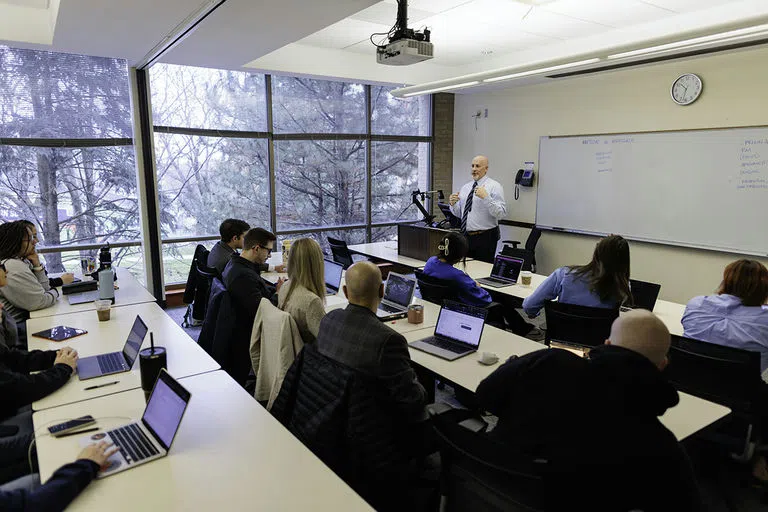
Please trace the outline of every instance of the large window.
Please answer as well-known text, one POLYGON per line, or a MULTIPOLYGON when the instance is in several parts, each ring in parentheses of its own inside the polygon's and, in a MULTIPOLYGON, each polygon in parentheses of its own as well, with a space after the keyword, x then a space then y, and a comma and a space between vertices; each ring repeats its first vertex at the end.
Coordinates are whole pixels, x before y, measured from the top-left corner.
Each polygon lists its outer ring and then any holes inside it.
POLYGON ((219 222, 228 217, 242 218, 250 224, 275 230, 280 241, 310 235, 325 248, 327 235, 343 239, 351 244, 392 239, 396 234, 395 223, 420 219, 419 211, 410 203, 412 190, 428 190, 431 146, 431 98, 395 99, 387 87, 293 77, 263 75, 160 64, 150 69, 156 157, 166 284, 185 280, 196 242, 212 243, 217 236, 219 222))
POLYGON ((143 278, 139 227, 136 171, 134 165, 128 74, 125 61, 121 60, 0 47, 0 221, 4 222, 25 218, 36 223, 47 266, 52 273, 76 269, 81 256, 96 256, 96 246, 105 242, 128 244, 113 250, 113 260, 119 265, 132 268, 143 278))

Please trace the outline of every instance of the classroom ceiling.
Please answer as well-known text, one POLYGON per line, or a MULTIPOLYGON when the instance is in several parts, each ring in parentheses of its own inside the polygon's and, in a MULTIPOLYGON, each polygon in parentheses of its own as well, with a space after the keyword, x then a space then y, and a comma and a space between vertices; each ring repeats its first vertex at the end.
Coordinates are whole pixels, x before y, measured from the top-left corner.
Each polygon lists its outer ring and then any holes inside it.
MULTIPOLYGON (((598 56, 744 27, 768 23, 768 0, 409 0, 409 27, 414 28, 430 27, 435 48, 435 59, 406 67, 377 65, 370 34, 389 31, 396 17, 397 0, 329 0, 325 1, 287 0, 269 3, 250 0, 226 0, 175 46, 161 56, 160 62, 232 69, 243 69, 401 84, 420 84, 490 71, 598 56)), ((140 64, 151 52, 202 12, 222 0, 0 0, 0 44, 58 51, 125 58, 132 65, 140 64)))

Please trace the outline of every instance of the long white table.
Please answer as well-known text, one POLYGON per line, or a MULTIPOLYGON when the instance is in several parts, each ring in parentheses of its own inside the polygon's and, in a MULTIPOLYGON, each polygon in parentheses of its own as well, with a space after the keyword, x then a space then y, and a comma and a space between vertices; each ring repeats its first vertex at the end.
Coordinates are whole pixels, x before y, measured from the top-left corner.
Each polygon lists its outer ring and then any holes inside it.
MULTIPOLYGON (((306 510, 329 511, 355 511, 372 510, 366 503, 222 370, 179 379, 180 383, 191 393, 191 400, 168 456, 92 483, 67 510, 150 511, 245 510, 284 511, 306 510)), ((145 406, 142 390, 134 390, 34 413, 33 419, 36 430, 63 419, 92 414, 103 430, 129 422, 121 417, 140 418, 145 406)), ((45 482, 58 467, 73 460, 79 452, 81 435, 57 439, 44 434, 44 430, 36 436, 41 480, 45 482)))
MULTIPOLYGON (((168 369, 175 377, 184 377, 216 370, 220 367, 183 329, 154 302, 112 308, 110 321, 99 322, 95 311, 85 311, 66 315, 31 319, 26 322, 29 335, 28 349, 53 350, 66 346, 72 347, 82 357, 117 351, 121 351, 136 317, 139 314, 154 335, 156 345, 166 347, 168 369), (87 334, 59 343, 31 336, 31 334, 59 325, 87 329, 87 334)), ((135 361, 132 371, 80 381, 75 374, 66 385, 50 395, 33 403, 33 409, 37 411, 133 389, 140 388, 140 361, 135 361), (87 391, 83 388, 118 380, 118 384, 87 391)), ((149 333, 141 348, 147 348, 150 344, 149 333)))
MULTIPOLYGON (((115 291, 115 302, 114 307, 119 307, 142 303, 155 302, 156 298, 140 284, 129 270, 117 267, 116 270, 118 279, 115 283, 118 288, 115 291)), ((55 304, 47 308, 30 312, 30 319, 80 312, 83 311, 95 311, 95 306, 93 302, 74 305, 70 305, 66 296, 61 294, 61 288, 59 288, 60 297, 55 304)))
POLYGON ((425 261, 404 256, 398 254, 397 249, 397 241, 382 242, 348 245, 349 250, 355 253, 413 268, 421 268, 425 265, 425 261))

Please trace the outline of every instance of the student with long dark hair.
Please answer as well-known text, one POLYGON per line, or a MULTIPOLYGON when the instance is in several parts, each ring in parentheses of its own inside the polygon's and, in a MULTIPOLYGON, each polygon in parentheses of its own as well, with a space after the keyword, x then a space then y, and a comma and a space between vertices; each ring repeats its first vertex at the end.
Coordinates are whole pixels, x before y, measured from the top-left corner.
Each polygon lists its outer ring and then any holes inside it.
MULTIPOLYGON (((71 284, 74 280, 74 274, 70 273, 64 273, 59 277, 49 278, 49 283, 51 287, 58 287, 64 284, 71 284)), ((16 222, 24 224, 31 234, 35 245, 39 242, 37 226, 30 220, 23 219, 16 222)), ((28 260, 32 266, 42 266, 39 257, 35 251, 28 260)))
POLYGON ((536 316, 547 301, 557 298, 559 302, 601 308, 617 308, 623 303, 632 301, 629 282, 630 274, 630 258, 629 245, 623 237, 616 235, 611 235, 600 240, 596 246, 591 260, 587 265, 567 266, 556 269, 523 303, 523 308, 529 316, 536 316))
POLYGON ((0 225, 0 263, 3 263, 7 271, 7 285, 0 290, 0 298, 6 310, 18 324, 27 320, 29 312, 46 308, 54 304, 59 298, 58 291, 50 285, 47 275, 36 254, 35 249, 36 241, 27 226, 22 222, 11 222, 0 225))
MULTIPOLYGON (((456 232, 451 232, 444 236, 438 247, 438 254, 430 258, 424 266, 423 274, 450 282, 454 285, 460 302, 471 305, 482 307, 492 303, 492 295, 463 271, 453 266, 466 258, 468 251, 468 241, 463 234, 456 232)), ((531 324, 527 323, 513 307, 504 307, 504 317, 510 329, 516 334, 538 341, 543 340, 543 332, 531 324)))

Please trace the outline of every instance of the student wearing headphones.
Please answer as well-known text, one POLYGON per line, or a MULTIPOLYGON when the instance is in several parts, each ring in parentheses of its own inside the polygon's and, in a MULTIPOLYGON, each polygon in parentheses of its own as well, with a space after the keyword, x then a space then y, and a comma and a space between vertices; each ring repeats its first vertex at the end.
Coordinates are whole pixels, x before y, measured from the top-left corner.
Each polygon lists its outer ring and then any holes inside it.
MULTIPOLYGON (((465 236, 458 232, 449 232, 441 241, 438 247, 438 254, 429 259, 423 269, 423 273, 428 276, 451 282, 455 287, 458 301, 470 305, 484 307, 492 302, 492 298, 488 291, 483 288, 464 272, 454 267, 456 263, 465 259, 468 251, 468 242, 465 236)), ((543 340, 543 331, 528 323, 511 307, 505 307, 504 314, 505 319, 511 330, 516 334, 538 341, 543 340)))

